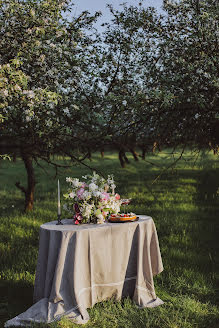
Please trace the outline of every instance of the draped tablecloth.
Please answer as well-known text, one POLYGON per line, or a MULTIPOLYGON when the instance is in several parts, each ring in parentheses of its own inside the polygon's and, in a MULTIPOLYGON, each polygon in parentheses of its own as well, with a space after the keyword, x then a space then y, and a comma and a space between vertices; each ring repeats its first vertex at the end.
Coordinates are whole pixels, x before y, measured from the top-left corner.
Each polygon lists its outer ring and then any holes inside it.
POLYGON ((64 316, 77 323, 85 323, 90 319, 87 309, 93 307, 96 303, 113 297, 118 300, 127 296, 131 297, 136 304, 141 307, 154 307, 164 303, 155 294, 153 276, 160 273, 163 269, 157 234, 154 222, 151 217, 141 215, 139 221, 126 223, 106 223, 99 225, 92 224, 74 225, 72 220, 63 220, 64 225, 56 225, 57 221, 46 223, 40 226, 40 240, 34 292, 34 305, 25 312, 6 322, 5 327, 21 325, 26 326, 32 322, 52 322, 64 316))

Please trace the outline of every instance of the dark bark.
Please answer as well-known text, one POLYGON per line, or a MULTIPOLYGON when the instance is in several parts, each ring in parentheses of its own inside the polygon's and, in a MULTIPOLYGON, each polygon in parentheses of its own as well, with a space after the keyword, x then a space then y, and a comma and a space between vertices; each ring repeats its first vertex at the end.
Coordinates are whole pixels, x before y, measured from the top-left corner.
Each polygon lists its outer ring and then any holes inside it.
POLYGON ((120 163, 122 168, 125 168, 126 164, 129 164, 130 163, 128 159, 124 150, 122 149, 120 149, 119 152, 119 157, 120 163))
POLYGON ((209 141, 209 146, 210 150, 212 150, 214 155, 218 155, 219 153, 219 146, 217 145, 212 145, 211 141, 210 143, 209 141))
POLYGON ((104 159, 104 149, 103 147, 100 151, 102 159, 103 157, 104 159))
POLYGON ((124 151, 123 157, 126 163, 129 164, 130 163, 127 157, 125 152, 124 151))
POLYGON ((142 148, 142 159, 145 160, 146 154, 146 148, 142 148))
POLYGON ((122 168, 125 168, 124 151, 122 150, 120 150, 119 153, 119 157, 120 163, 122 168))
POLYGON ((92 161, 90 148, 87 148, 87 158, 91 161, 92 161))
POLYGON ((200 13, 200 1, 198 0, 196 0, 196 10, 199 15, 200 13))
POLYGON ((138 159, 138 155, 134 149, 132 148, 130 148, 130 152, 131 152, 133 156, 135 161, 136 161, 140 160, 138 159))
POLYGON ((17 154, 15 153, 13 153, 13 162, 15 163, 16 162, 17 154))
POLYGON ((16 184, 15 184, 25 195, 25 211, 31 211, 33 208, 34 201, 34 197, 35 183, 36 185, 35 178, 33 164, 33 160, 32 156, 24 152, 22 152, 21 155, 22 159, 23 159, 27 174, 27 186, 26 188, 20 185, 20 182, 16 182, 16 184))

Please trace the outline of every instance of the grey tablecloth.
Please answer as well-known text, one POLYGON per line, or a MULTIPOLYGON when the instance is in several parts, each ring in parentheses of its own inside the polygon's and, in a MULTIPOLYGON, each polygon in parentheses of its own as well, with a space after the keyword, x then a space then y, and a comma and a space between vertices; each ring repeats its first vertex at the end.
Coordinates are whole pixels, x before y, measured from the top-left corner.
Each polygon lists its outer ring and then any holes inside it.
POLYGON ((85 225, 77 226, 73 224, 72 220, 63 220, 64 226, 57 226, 56 221, 44 224, 40 228, 40 241, 34 293, 35 304, 25 312, 6 322, 5 327, 13 325, 27 325, 33 322, 51 322, 59 319, 64 315, 76 323, 85 323, 90 319, 87 310, 96 303, 111 297, 118 299, 125 296, 130 296, 139 307, 154 307, 164 303, 156 297, 153 280, 153 276, 160 273, 163 268, 155 225, 151 217, 141 216, 139 221, 130 223, 105 223, 101 225, 85 225))

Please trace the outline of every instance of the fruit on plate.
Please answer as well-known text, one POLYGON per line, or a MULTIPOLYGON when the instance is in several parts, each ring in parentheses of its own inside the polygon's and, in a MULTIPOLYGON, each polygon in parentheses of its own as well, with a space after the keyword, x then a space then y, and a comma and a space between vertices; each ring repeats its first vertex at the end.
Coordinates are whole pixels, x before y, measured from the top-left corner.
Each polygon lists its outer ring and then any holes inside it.
POLYGON ((110 221, 128 221, 135 220, 137 217, 135 213, 120 213, 122 214, 118 213, 120 214, 115 215, 117 214, 111 214, 111 216, 109 218, 110 221))

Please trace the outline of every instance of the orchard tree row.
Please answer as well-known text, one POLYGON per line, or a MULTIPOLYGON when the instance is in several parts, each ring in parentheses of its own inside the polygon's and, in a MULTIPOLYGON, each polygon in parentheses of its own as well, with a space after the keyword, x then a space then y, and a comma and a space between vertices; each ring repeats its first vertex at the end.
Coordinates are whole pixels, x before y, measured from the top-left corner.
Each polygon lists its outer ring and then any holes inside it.
POLYGON ((142 158, 153 146, 192 147, 199 149, 210 147, 217 153, 219 142, 218 108, 219 102, 219 66, 218 62, 219 44, 219 6, 217 0, 205 0, 163 1, 163 14, 158 14, 153 7, 147 8, 144 1, 135 6, 123 5, 120 10, 115 10, 112 6, 108 6, 112 19, 110 23, 105 23, 101 34, 94 27, 101 13, 97 12, 93 17, 88 11, 74 17, 74 4, 65 0, 0 0, 0 146, 5 144, 8 152, 12 149, 19 153, 23 160, 27 171, 28 182, 26 188, 17 181, 16 186, 25 193, 25 210, 33 209, 35 181, 33 162, 44 160, 57 167, 57 163, 53 162, 51 155, 56 153, 70 156, 73 162, 82 162, 94 151, 110 147, 118 150, 120 161, 123 166, 127 159, 125 153, 130 150, 137 161, 136 146, 142 150, 142 158))

